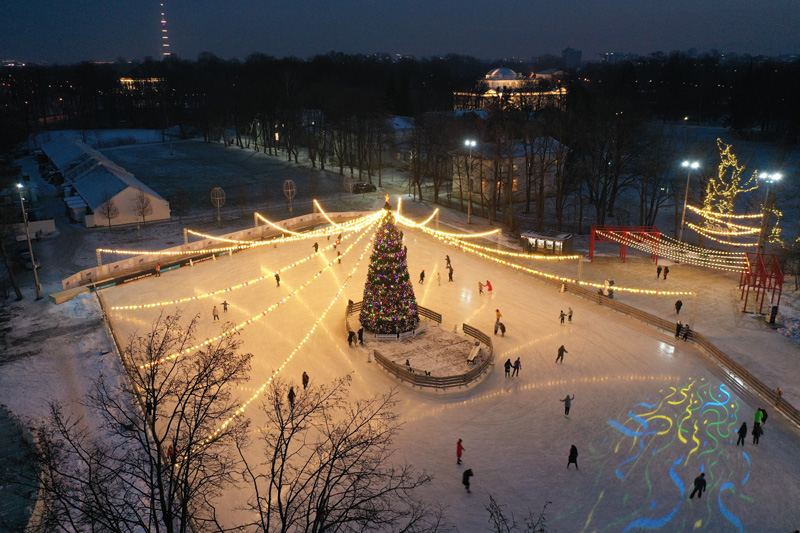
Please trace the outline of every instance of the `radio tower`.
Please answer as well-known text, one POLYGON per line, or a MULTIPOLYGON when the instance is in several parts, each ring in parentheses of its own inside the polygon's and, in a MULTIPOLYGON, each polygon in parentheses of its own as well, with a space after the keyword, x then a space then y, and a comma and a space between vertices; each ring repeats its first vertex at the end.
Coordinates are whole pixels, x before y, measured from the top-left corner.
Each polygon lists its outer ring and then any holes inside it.
POLYGON ((170 48, 169 39, 167 29, 167 23, 164 10, 164 2, 160 3, 161 11, 161 43, 162 59, 167 57, 171 55, 170 48))

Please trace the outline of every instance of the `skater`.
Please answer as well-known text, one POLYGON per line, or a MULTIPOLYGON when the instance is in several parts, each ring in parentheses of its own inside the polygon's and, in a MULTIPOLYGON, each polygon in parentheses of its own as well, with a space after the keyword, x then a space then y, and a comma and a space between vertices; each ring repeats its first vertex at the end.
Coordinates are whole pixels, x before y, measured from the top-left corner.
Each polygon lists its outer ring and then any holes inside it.
POLYGON ((471 469, 468 469, 463 473, 462 478, 462 483, 465 487, 467 492, 470 493, 470 478, 474 475, 471 469))
POLYGON ((683 304, 681 300, 677 300, 675 304, 676 315, 677 314, 679 314, 683 304))
POLYGON ((657 278, 658 280, 661 276, 662 271, 662 267, 660 266, 658 266, 657 269, 657 278))
POLYGON ((505 377, 509 377, 510 375, 510 371, 513 365, 509 358, 504 364, 505 372, 505 377))
POLYGON ((697 492, 698 498, 702 498, 702 494, 706 488, 705 474, 701 473, 698 477, 695 478, 694 483, 694 489, 690 496, 691 500, 697 492))
POLYGON ((487 290, 487 292, 491 297, 493 289, 491 282, 488 280, 487 279, 485 286, 487 290))
POLYGON ((663 279, 666 280, 669 272, 669 267, 667 266, 664 267, 663 275, 663 279))
POLYGON ((295 397, 295 393, 293 387, 290 387, 288 394, 288 399, 290 404, 290 408, 293 409, 294 407, 295 397))
POLYGON ((302 375, 302 382, 303 388, 305 391, 309 382, 309 378, 308 374, 304 371, 302 375))
POLYGON ((558 350, 558 353, 557 358, 555 362, 558 363, 559 359, 563 365, 563 358, 564 354, 569 352, 565 349, 564 345, 561 345, 558 350))
POLYGON ((521 362, 519 356, 515 361, 513 365, 513 371, 511 377, 515 377, 518 376, 520 368, 521 368, 521 362))
POLYGON ((504 323, 500 322, 499 325, 499 329, 501 333, 501 336, 504 337, 506 330, 504 323))
POLYGON ((479 295, 482 295, 483 293, 484 284, 483 283, 479 281, 478 284, 479 291, 479 295))
POLYGON ((690 328, 689 324, 687 324, 683 325, 681 332, 682 330, 681 336, 684 341, 686 341, 687 340, 690 333, 690 328))
POLYGON ((502 319, 502 315, 499 310, 500 309, 496 309, 496 321, 494 327, 494 335, 496 335, 498 331, 500 322, 501 317, 502 319))
POLYGON ((568 310, 568 322, 571 324, 573 316, 573 311, 571 307, 569 307, 568 310))
POLYGON ((451 265, 449 268, 448 266, 448 282, 453 282, 453 272, 454 270, 451 265))
POLYGON ((680 320, 678 320, 676 324, 675 337, 676 339, 680 337, 680 335, 682 328, 682 324, 680 320))
POLYGON ((758 408, 755 412, 754 417, 754 427, 759 426, 760 426, 763 419, 763 415, 761 410, 758 408))
POLYGON ((228 308, 229 303, 227 301, 223 301, 221 305, 223 306, 223 312, 227 314, 228 308))
POLYGON ((759 412, 760 410, 762 414, 761 426, 763 431, 763 426, 764 426, 767 420, 768 416, 767 412, 762 408, 759 408, 759 412))
POLYGON ((782 390, 780 386, 779 385, 776 389, 776 396, 775 405, 777 406, 780 402, 782 398, 782 390))
POLYGON ((275 273, 276 286, 279 287, 280 287, 280 275, 279 271, 275 273))
POLYGON ((339 251, 337 251, 337 260, 338 264, 341 264, 341 252, 339 251))
POLYGON ((462 439, 458 439, 457 444, 456 450, 457 460, 457 465, 463 464, 462 463, 462 454, 465 449, 462 444, 462 439))
POLYGON ((361 327, 360 327, 357 334, 359 346, 364 344, 363 340, 363 336, 364 330, 363 326, 361 327))
POLYGON ((315 253, 319 251, 318 250, 319 247, 317 242, 316 241, 313 245, 315 252, 315 253))
POLYGON ((353 330, 348 330, 348 346, 352 346, 356 339, 356 334, 353 330))
POLYGON ((574 463, 576 466, 576 470, 578 470, 577 458, 578 456, 578 451, 575 445, 573 444, 570 449, 567 468, 568 469, 570 464, 574 463))
POLYGON ((571 398, 568 393, 565 398, 560 400, 560 401, 565 403, 565 416, 569 416, 571 405, 572 400, 574 400, 574 394, 571 398))
POLYGON ((447 256, 446 254, 446 267, 449 268, 451 267, 451 261, 448 254, 447 256))
POLYGON ((156 265, 155 272, 155 277, 160 277, 161 273, 161 267, 160 263, 156 265))
MULTIPOLYGON (((342 239, 342 233, 340 233, 337 238, 337 244, 340 244, 342 239)), ((401 237, 402 239, 402 236, 401 237)))
POLYGON ((754 445, 758 445, 760 436, 763 434, 763 431, 760 424, 756 424, 752 430, 753 442, 754 445))
POLYGON ((218 310, 216 306, 214 306, 212 312, 214 322, 220 319, 218 310))
POLYGON ((744 442, 747 435, 747 429, 746 422, 743 422, 742 426, 740 428, 737 432, 739 436, 739 437, 736 444, 736 446, 738 446, 740 442, 741 444, 744 448, 744 442))
POLYGON ((440 272, 437 272, 437 285, 440 286, 441 284, 441 277, 440 272))
POLYGON ((560 323, 563 325, 565 321, 566 314, 561 309, 559 317, 560 319, 560 323))
POLYGON ((417 282, 421 284, 424 282, 425 272, 423 269, 420 274, 419 281, 417 282))

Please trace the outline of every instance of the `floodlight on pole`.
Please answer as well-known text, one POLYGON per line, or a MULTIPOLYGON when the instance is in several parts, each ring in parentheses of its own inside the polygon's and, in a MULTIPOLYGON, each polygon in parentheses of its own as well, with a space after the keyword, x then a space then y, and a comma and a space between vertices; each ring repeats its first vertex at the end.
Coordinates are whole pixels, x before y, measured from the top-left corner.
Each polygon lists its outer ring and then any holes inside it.
POLYGON ((758 253, 763 254, 765 249, 769 218, 772 208, 772 203, 770 199, 770 186, 775 182, 779 181, 783 176, 779 173, 771 173, 763 172, 758 175, 758 178, 766 182, 766 187, 763 212, 762 216, 761 229, 759 233, 758 248, 757 247, 758 253))
POLYGON ((685 217, 688 200, 688 196, 690 181, 691 171, 699 168, 699 162, 695 161, 689 161, 687 160, 682 162, 682 167, 687 168, 687 177, 682 217, 680 231, 678 240, 682 243, 682 236, 684 228, 685 222, 685 217))
POLYGON ((27 214, 24 203, 23 193, 23 186, 20 182, 18 185, 18 189, 23 217, 28 245, 35 282, 36 301, 42 299, 41 291, 41 287, 39 282, 37 265, 32 247, 32 243, 30 238, 29 225, 27 214))
POLYGON ((467 214, 468 218, 467 222, 471 225, 472 211, 472 181, 470 175, 470 168, 472 161, 472 149, 477 145, 477 141, 470 139, 464 140, 464 144, 469 150, 469 163, 467 166, 468 194, 469 194, 468 203, 468 209, 467 214))

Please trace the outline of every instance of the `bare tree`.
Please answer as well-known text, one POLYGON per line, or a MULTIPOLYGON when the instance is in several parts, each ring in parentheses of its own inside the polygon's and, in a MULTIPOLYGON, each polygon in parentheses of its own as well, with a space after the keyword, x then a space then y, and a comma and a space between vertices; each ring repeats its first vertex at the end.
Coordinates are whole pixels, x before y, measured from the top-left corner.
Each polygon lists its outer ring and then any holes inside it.
POLYGON ((246 467, 242 476, 252 484, 254 491, 248 503, 258 519, 251 526, 259 531, 363 531, 379 529, 383 531, 441 531, 444 527, 440 509, 415 499, 412 492, 432 479, 427 473, 416 473, 410 465, 392 465, 391 443, 399 428, 397 416, 391 410, 395 403, 394 392, 352 402, 347 399, 350 381, 349 375, 336 381, 330 386, 310 387, 289 396, 290 385, 276 380, 266 395, 262 408, 269 421, 261 427, 260 443, 264 460, 259 465, 248 462, 240 445, 241 458, 246 467))
POLYGON ((14 268, 11 263, 8 251, 6 247, 6 242, 10 237, 14 235, 14 227, 16 226, 15 211, 12 206, 2 206, 0 209, 0 252, 2 255, 4 265, 8 274, 10 283, 13 288, 18 301, 24 298, 19 286, 14 268))
POLYGON ((110 193, 104 189, 102 197, 102 203, 96 211, 99 215, 107 220, 110 231, 112 220, 119 215, 119 211, 110 193))
MULTIPOLYGON (((489 521, 491 525, 490 530, 497 533, 510 533, 514 531, 520 530, 512 513, 508 516, 507 506, 498 502, 490 493, 489 495, 489 504, 485 507, 490 516, 489 521)), ((548 506, 551 502, 546 502, 542 509, 536 517, 530 509, 525 520, 524 533, 547 533, 545 512, 548 506)))
POLYGON ((182 226, 182 216, 186 215, 188 211, 190 202, 188 194, 186 190, 180 187, 176 187, 174 194, 170 203, 170 207, 171 211, 179 216, 179 222, 182 226))
POLYGON ((152 204, 149 195, 142 189, 138 189, 134 203, 134 212, 137 217, 141 217, 143 224, 146 224, 146 216, 149 216, 153 211, 152 204))
POLYGON ((93 392, 86 399, 90 419, 102 422, 95 424, 67 415, 55 403, 51 407, 51 416, 35 432, 41 482, 40 489, 42 513, 36 531, 184 532, 192 530, 221 529, 216 519, 213 503, 224 487, 229 486, 237 459, 232 443, 246 428, 246 424, 229 423, 239 405, 231 393, 248 375, 252 354, 239 353, 239 339, 224 337, 182 359, 167 358, 192 345, 197 318, 183 327, 179 315, 159 316, 146 336, 133 336, 123 358, 128 364, 128 380, 97 378, 93 392))

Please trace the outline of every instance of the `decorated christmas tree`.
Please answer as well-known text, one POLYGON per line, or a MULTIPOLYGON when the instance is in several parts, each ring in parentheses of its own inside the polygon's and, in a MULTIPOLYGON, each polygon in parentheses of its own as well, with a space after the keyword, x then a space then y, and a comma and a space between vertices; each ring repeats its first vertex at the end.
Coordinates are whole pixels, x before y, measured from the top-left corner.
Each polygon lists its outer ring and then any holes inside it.
POLYGON ((402 244, 401 231, 394 225, 394 215, 387 201, 383 220, 376 232, 373 252, 370 261, 363 297, 363 305, 360 315, 360 322, 367 330, 377 333, 400 333, 412 330, 419 324, 417 304, 408 270, 406 252, 402 244))

